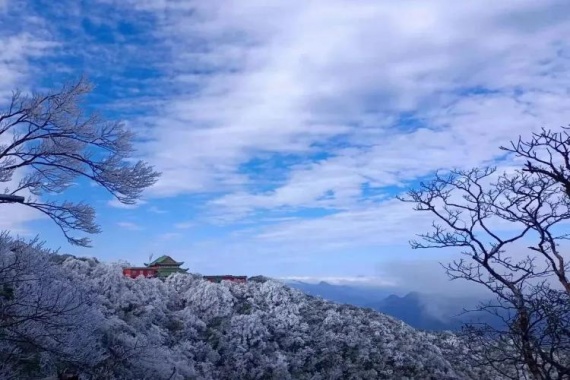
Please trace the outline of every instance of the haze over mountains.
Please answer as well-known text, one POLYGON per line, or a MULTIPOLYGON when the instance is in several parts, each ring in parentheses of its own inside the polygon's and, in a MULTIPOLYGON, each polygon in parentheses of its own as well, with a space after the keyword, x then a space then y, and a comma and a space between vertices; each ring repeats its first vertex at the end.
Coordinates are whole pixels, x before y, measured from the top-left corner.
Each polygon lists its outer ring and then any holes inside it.
POLYGON ((394 317, 401 320, 417 329, 439 331, 450 330, 454 331, 459 330, 464 323, 469 320, 475 320, 497 325, 498 321, 491 318, 488 314, 476 313, 462 314, 463 309, 473 309, 477 303, 484 300, 482 297, 468 296, 450 296, 439 294, 432 294, 410 291, 402 288, 358 285, 334 284, 323 281, 317 283, 289 280, 285 283, 310 295, 317 296, 330 301, 373 309, 394 317))

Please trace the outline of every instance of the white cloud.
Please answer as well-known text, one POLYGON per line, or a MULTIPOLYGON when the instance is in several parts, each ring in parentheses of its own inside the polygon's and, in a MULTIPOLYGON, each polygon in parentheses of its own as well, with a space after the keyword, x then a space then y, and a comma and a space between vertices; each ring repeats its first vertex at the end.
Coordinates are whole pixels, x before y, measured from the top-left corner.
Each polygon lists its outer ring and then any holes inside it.
POLYGON ((165 64, 170 68, 176 95, 166 100, 157 117, 145 120, 155 125, 154 140, 143 149, 164 173, 153 193, 163 195, 217 191, 230 193, 212 204, 243 209, 314 205, 351 206, 365 181, 378 186, 397 184, 451 164, 476 165, 493 159, 498 144, 548 122, 558 126, 568 114, 564 106, 568 60, 557 52, 568 48, 560 37, 570 32, 570 25, 556 15, 566 9, 561 1, 502 3, 488 1, 472 3, 446 1, 389 3, 374 1, 256 2, 240 5, 221 1, 193 4, 187 7, 170 2, 138 4, 140 9, 148 9, 161 19, 159 34, 171 43, 173 60, 165 64), (333 157, 320 163, 297 166, 280 188, 270 193, 250 193, 244 186, 258 184, 239 168, 254 156, 269 160, 274 153, 308 154, 320 151, 314 144, 326 144, 324 150, 333 157), (413 112, 425 129, 402 126, 398 113, 404 111, 413 112), (340 135, 349 146, 339 149, 326 141, 340 135), (494 92, 477 95, 467 90, 475 88, 494 92), (334 201, 321 199, 332 190, 334 201))
POLYGON ((144 120, 152 127, 142 151, 164 174, 152 193, 159 196, 199 193, 221 194, 207 204, 210 220, 227 224, 242 218, 262 224, 244 230, 240 235, 248 246, 257 244, 270 250, 334 251, 403 244, 417 232, 429 231, 430 216, 411 212, 411 206, 385 200, 386 194, 436 170, 454 166, 464 168, 492 163, 503 154, 497 147, 545 125, 555 127, 570 120, 566 94, 570 87, 569 44, 561 37, 570 34, 570 25, 563 16, 570 8, 564 1, 475 2, 435 1, 405 1, 396 3, 376 1, 251 2, 240 4, 220 0, 183 5, 172 1, 137 3, 138 8, 153 13, 161 23, 157 33, 171 45, 171 59, 165 62, 173 88, 157 115, 144 120), (245 172, 242 165, 254 158, 269 164, 277 154, 290 154, 297 158, 294 164, 266 165, 260 173, 245 172), (266 222, 269 216, 308 208, 328 208, 329 214, 305 218, 300 211, 297 219, 266 222), (374 188, 374 202, 363 188, 374 188))
POLYGON ((426 258, 415 260, 391 260, 378 264, 376 268, 376 275, 394 283, 398 286, 402 286, 412 291, 430 294, 440 294, 450 296, 470 297, 474 296, 489 295, 488 291, 477 284, 461 279, 451 281, 445 273, 445 269, 439 263, 446 264, 457 257, 446 256, 439 259, 430 259, 430 254, 426 252, 426 258))
POLYGON ((361 207, 324 216, 283 222, 263 227, 252 236, 259 244, 268 245, 277 244, 282 250, 286 247, 301 249, 307 252, 329 252, 339 250, 355 250, 394 244, 404 245, 418 233, 429 230, 431 216, 421 213, 414 212, 411 205, 402 203, 396 200, 391 200, 375 205, 361 207))
POLYGON ((123 222, 117 222, 116 224, 120 227, 128 230, 135 231, 142 230, 143 228, 143 227, 135 223, 126 221, 121 221, 123 222))
POLYGON ((163 214, 167 213, 167 211, 160 208, 156 206, 152 206, 148 208, 148 212, 149 211, 156 214, 163 214))
MULTIPOLYGON (((30 88, 31 80, 36 79, 30 76, 34 74, 33 67, 29 61, 35 58, 39 58, 48 54, 58 45, 41 33, 42 24, 32 17, 29 21, 29 31, 18 33, 9 33, 4 29, 0 29, 0 105, 5 105, 14 90, 30 88)), ((0 20, 3 14, 0 11, 0 20)))
POLYGON ((147 203, 146 201, 142 200, 137 201, 137 203, 133 204, 125 204, 119 201, 115 198, 113 198, 107 202, 107 205, 113 207, 113 208, 126 209, 136 209, 143 205, 147 203))
POLYGON ((0 204, 0 231, 4 231, 6 230, 18 235, 25 236, 35 235, 39 232, 31 230, 25 223, 32 221, 46 218, 42 213, 24 205, 2 203, 4 204, 0 204))
MULTIPOLYGON (((47 216, 36 210, 21 204, 4 203, 0 203, 0 231, 6 230, 19 235, 34 235, 38 232, 30 230, 26 223, 28 222, 47 218, 47 216)), ((0 189, 14 189, 25 174, 21 171, 17 171, 13 175, 10 181, 0 183, 0 189)), ((7 132, 0 135, 0 147, 12 141, 12 134, 7 132)), ((16 195, 23 196, 27 199, 32 195, 27 189, 17 193, 16 195)), ((2 160, 0 160, 1 165, 2 160)))
MULTIPOLYGON (((18 7, 15 3, 10 4, 6 1, 0 1, 0 24, 10 25, 13 27, 7 28, 0 27, 0 114, 8 106, 13 90, 27 90, 30 86, 34 68, 30 63, 30 59, 37 59, 49 54, 56 45, 46 34, 41 31, 42 24, 40 20, 32 17, 25 17, 29 30, 20 31, 13 23, 8 14, 11 6, 18 7)), ((0 230, 8 230, 16 234, 27 235, 35 235, 38 231, 32 231, 26 226, 27 222, 46 218, 46 216, 38 211, 22 205, 0 204, 0 230)), ((0 189, 13 189, 24 173, 20 171, 15 173, 11 181, 4 183, 0 183, 0 189)), ((7 132, 0 135, 0 146, 12 140, 12 135, 7 132)), ((31 195, 28 191, 17 194, 27 197, 31 195)))
POLYGON ((159 235, 158 238, 160 240, 171 240, 179 238, 183 236, 181 233, 171 232, 169 233, 164 233, 159 235))
POLYGON ((188 229, 193 227, 196 226, 196 222, 182 222, 174 224, 174 227, 177 229, 188 229))
MULTIPOLYGON (((416 257, 412 259, 404 257, 397 259, 384 260, 376 265, 375 270, 376 277, 382 278, 399 286, 403 286, 413 291, 463 297, 475 297, 483 295, 489 295, 490 291, 479 284, 461 278, 451 281, 442 266, 460 258, 453 249, 428 249, 423 251, 423 258, 416 257)), ((518 241, 506 247, 506 251, 515 261, 521 260, 528 255, 537 258, 534 264, 538 273, 545 268, 546 262, 538 255, 529 249, 525 241, 518 241)), ((537 284, 546 280, 555 288, 561 288, 560 282, 553 276, 529 279, 526 283, 537 284)), ((560 252, 566 262, 570 256, 568 252, 569 244, 561 241, 560 252)), ((491 262, 491 266, 499 273, 509 273, 504 267, 491 262)), ((522 274, 518 273, 515 277, 522 274)))
POLYGON ((326 282, 330 284, 339 285, 365 286, 370 287, 392 287, 396 285, 393 281, 379 277, 361 276, 350 277, 342 276, 325 276, 321 277, 303 276, 286 276, 277 278, 278 280, 289 281, 297 281, 315 284, 321 282, 326 282))

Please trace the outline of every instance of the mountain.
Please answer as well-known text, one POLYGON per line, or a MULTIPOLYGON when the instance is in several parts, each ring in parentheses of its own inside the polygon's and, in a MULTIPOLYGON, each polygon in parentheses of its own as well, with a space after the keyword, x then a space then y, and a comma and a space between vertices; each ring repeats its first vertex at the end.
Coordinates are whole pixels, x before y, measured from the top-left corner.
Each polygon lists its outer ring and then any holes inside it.
POLYGON ((355 306, 366 307, 370 304, 383 299, 394 293, 404 294, 405 291, 394 287, 385 287, 363 286, 331 284, 327 282, 323 281, 316 283, 311 283, 299 281, 285 281, 287 285, 302 291, 307 294, 323 298, 334 302, 353 305, 355 306))
POLYGON ((413 327, 418 329, 443 331, 441 330, 456 330, 460 328, 463 322, 451 316, 441 317, 437 317, 431 314, 426 310, 425 303, 420 294, 416 292, 411 292, 402 297, 391 295, 378 303, 372 303, 366 306, 376 310, 385 313, 403 321, 413 327))
POLYGON ((473 310, 481 302, 487 300, 481 297, 453 297, 438 295, 411 292, 402 297, 392 295, 381 301, 367 305, 373 309, 387 314, 399 319, 407 323, 417 329, 437 331, 449 330, 454 331, 460 330, 462 326, 469 322, 485 323, 496 328, 503 327, 502 321, 498 318, 486 312, 474 311, 467 313, 462 312, 465 310, 473 310))
POLYGON ((367 307, 394 317, 417 329, 436 331, 442 331, 447 330, 458 331, 465 322, 476 320, 482 322, 488 323, 494 326, 499 326, 500 322, 486 313, 471 313, 460 315, 464 309, 472 309, 484 298, 470 297, 455 297, 433 294, 427 294, 416 292, 407 292, 402 288, 384 287, 370 287, 347 285, 337 285, 324 282, 314 284, 295 281, 291 281, 286 284, 308 294, 321 297, 330 301, 362 307, 367 307), (397 292, 404 295, 393 294, 397 292))
POLYGON ((98 379, 202 379, 207 380, 274 379, 278 380, 357 379, 482 379, 502 379, 489 368, 475 369, 473 359, 479 353, 469 350, 461 339, 450 333, 437 334, 419 331, 394 318, 370 309, 335 303, 311 296, 276 281, 259 277, 244 284, 225 282, 211 283, 194 274, 174 274, 165 279, 128 278, 123 275, 121 265, 102 263, 92 259, 62 258, 38 246, 27 246, 0 235, 0 279, 1 291, 0 326, 2 330, 0 341, 0 378, 32 379, 55 375, 58 369, 66 368, 83 378, 98 379))

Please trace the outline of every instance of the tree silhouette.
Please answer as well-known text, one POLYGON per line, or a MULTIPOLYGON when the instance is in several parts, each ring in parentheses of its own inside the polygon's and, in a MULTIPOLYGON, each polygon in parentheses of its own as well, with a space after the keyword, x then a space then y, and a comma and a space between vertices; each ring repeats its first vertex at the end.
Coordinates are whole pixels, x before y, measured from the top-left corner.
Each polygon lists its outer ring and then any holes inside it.
POLYGON ((465 279, 483 286, 497 297, 494 301, 481 304, 477 310, 487 311, 503 321, 504 328, 497 328, 486 324, 468 323, 464 330, 470 344, 481 347, 481 364, 490 365, 498 369, 508 362, 521 370, 513 378, 522 378, 528 374, 536 379, 570 379, 570 287, 567 274, 569 267, 567 255, 559 245, 569 237, 566 224, 570 219, 570 137, 566 129, 556 133, 543 129, 541 133, 534 134, 529 142, 520 139, 504 150, 526 160, 525 165, 511 173, 498 173, 495 168, 478 168, 470 170, 452 170, 446 173, 437 173, 431 181, 423 183, 399 200, 415 204, 415 210, 431 213, 435 218, 432 231, 419 235, 420 239, 411 242, 412 248, 458 248, 463 257, 443 266, 451 279, 465 279), (525 250, 520 248, 521 244, 529 247, 525 250))

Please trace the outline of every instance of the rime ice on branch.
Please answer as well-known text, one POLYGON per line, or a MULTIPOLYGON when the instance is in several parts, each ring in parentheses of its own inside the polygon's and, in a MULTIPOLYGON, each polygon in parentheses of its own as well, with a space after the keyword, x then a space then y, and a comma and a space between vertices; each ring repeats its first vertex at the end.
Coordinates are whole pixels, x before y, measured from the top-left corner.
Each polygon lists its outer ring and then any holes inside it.
MULTIPOLYGON (((32 194, 22 203, 43 213, 56 223, 70 243, 82 246, 89 246, 90 240, 86 237, 73 237, 73 231, 80 231, 91 234, 101 231, 95 221, 95 212, 91 206, 82 202, 58 201, 46 199, 45 195, 62 193, 78 179, 83 178, 104 188, 123 204, 134 204, 144 189, 154 184, 159 179, 159 173, 144 161, 132 161, 134 151, 131 144, 135 135, 120 122, 108 120, 96 113, 88 113, 83 103, 85 96, 91 92, 92 86, 83 78, 56 91, 23 95, 19 92, 14 93, 8 106, 0 115, 0 183, 6 183, 5 195, 32 194)), ((0 204, 8 201, 0 199, 0 204)))

